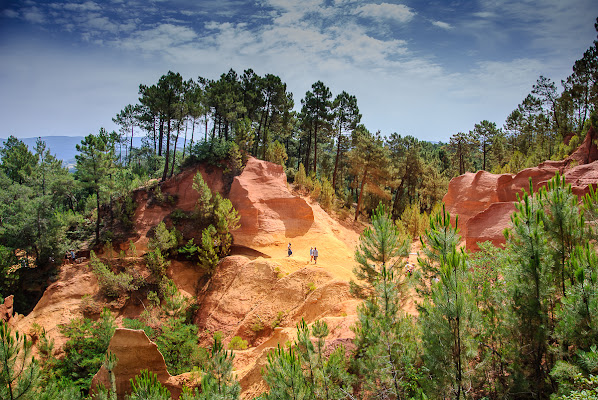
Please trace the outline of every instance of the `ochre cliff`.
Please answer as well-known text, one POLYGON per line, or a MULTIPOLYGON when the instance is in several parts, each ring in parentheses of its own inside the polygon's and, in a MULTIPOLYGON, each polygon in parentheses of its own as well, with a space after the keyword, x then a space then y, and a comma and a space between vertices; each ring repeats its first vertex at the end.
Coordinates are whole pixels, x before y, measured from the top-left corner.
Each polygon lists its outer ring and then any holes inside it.
POLYGON ((571 184, 573 192, 580 198, 588 192, 590 184, 598 185, 598 150, 596 143, 598 136, 594 129, 590 128, 583 142, 572 155, 561 161, 546 161, 535 167, 525 169, 516 174, 492 174, 485 171, 479 171, 475 173, 466 173, 451 180, 447 193, 443 199, 447 210, 454 217, 458 215, 458 227, 468 250, 477 250, 477 242, 490 241, 497 245, 505 244, 503 230, 510 225, 510 215, 514 212, 518 194, 523 191, 529 191, 529 180, 531 179, 534 192, 545 185, 558 172, 565 177, 567 183, 571 184))

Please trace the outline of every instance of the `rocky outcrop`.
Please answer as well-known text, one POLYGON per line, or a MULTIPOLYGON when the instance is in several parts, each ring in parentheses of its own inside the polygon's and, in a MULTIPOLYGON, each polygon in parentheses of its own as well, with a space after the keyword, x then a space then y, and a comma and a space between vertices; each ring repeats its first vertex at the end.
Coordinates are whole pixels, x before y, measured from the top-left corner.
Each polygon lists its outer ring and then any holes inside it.
POLYGON ((31 336, 35 335, 34 324, 44 328, 48 338, 55 341, 55 349, 60 350, 67 340, 60 332, 60 325, 69 323, 72 319, 83 317, 82 300, 84 296, 97 294, 99 290, 96 277, 86 263, 78 264, 65 264, 61 266, 60 273, 57 281, 51 284, 45 291, 42 297, 31 313, 14 324, 16 329, 31 336))
MULTIPOLYGON (((143 330, 117 329, 114 334, 109 344, 108 351, 114 354, 118 360, 113 371, 116 385, 116 391, 118 399, 124 399, 126 395, 131 394, 131 387, 130 380, 140 374, 141 370, 148 370, 156 374, 159 381, 168 388, 173 398, 178 399, 182 389, 181 385, 168 373, 164 359, 162 355, 159 351, 156 344, 149 339, 143 330)), ((92 392, 100 384, 107 388, 110 388, 110 380, 108 372, 103 365, 92 380, 92 392)))
POLYGON ((261 393, 265 388, 261 375, 269 351, 294 340, 296 336, 296 325, 303 320, 309 324, 322 318, 329 324, 330 334, 327 339, 331 341, 350 340, 355 336, 350 327, 354 324, 358 301, 350 295, 348 282, 336 279, 327 271, 314 265, 306 265, 304 261, 288 259, 275 261, 260 258, 252 260, 242 256, 231 256, 223 260, 211 281, 210 288, 205 297, 198 299, 201 306, 196 316, 196 322, 199 328, 202 343, 205 347, 211 343, 211 333, 218 331, 222 333, 225 345, 235 336, 248 341, 250 349, 235 352, 234 367, 241 384, 244 398, 261 393))
POLYGON ((0 306, 0 320, 4 321, 5 322, 10 322, 13 316, 14 310, 13 305, 14 301, 14 297, 15 296, 11 295, 4 299, 4 301, 0 306))
POLYGON ((292 195, 287 186, 286 177, 282 166, 250 157, 240 177, 235 177, 229 194, 229 198, 240 215, 240 228, 233 232, 235 243, 250 246, 271 244, 280 237, 291 238, 303 235, 309 230, 314 221, 314 215, 311 207, 302 198, 292 195))
POLYGON ((443 200, 447 210, 453 218, 458 214, 458 227, 468 250, 473 251, 477 250, 477 243, 489 240, 496 245, 502 245, 506 242, 503 233, 504 229, 510 226, 510 215, 516 210, 514 205, 522 191, 529 191, 529 182, 531 178, 534 192, 545 185, 558 172, 565 177, 567 183, 571 184, 573 192, 580 198, 587 193, 589 184, 598 184, 598 149, 595 142, 598 136, 592 127, 584 141, 572 155, 561 161, 546 161, 535 167, 525 169, 516 174, 492 174, 485 171, 464 174, 451 180, 448 191, 443 200))

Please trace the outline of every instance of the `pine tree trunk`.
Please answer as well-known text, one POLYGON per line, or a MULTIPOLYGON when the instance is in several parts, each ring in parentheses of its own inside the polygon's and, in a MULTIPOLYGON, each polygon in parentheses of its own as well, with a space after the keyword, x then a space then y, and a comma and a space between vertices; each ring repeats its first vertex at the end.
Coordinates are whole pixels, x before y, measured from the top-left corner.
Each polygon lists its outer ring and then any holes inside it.
POLYGON ((366 165, 360 187, 360 192, 358 198, 355 215, 355 219, 353 220, 357 221, 360 209, 361 202, 362 200, 363 192, 365 185, 367 173, 367 167, 366 165))

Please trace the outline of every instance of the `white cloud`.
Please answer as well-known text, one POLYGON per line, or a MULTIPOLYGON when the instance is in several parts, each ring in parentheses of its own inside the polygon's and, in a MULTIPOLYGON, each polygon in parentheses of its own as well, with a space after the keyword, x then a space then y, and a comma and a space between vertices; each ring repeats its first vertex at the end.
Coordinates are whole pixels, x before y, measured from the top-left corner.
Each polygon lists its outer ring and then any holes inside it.
POLYGON ((20 14, 16 11, 8 9, 7 9, 2 12, 2 14, 5 16, 9 18, 17 18, 19 15, 20 14))
POLYGON ((371 4, 363 5, 357 8, 354 13, 361 16, 374 18, 387 19, 393 19, 403 23, 409 22, 416 14, 408 7, 402 4, 396 4, 382 3, 380 4, 371 4))
POLYGON ((45 21, 45 17, 43 13, 42 13, 40 9, 34 6, 34 7, 29 8, 22 10, 23 18, 26 20, 33 23, 44 23, 45 21))
POLYGON ((101 7, 97 4, 91 1, 88 1, 84 3, 68 3, 60 5, 59 6, 65 10, 81 12, 81 11, 85 12, 86 11, 97 11, 101 10, 101 7))
POLYGON ((114 43, 128 49, 134 49, 148 52, 165 51, 174 46, 179 46, 194 40, 198 37, 193 29, 186 27, 169 24, 161 24, 151 29, 136 31, 129 37, 114 43))
POLYGON ((453 29, 453 26, 445 22, 439 21, 432 21, 432 24, 442 29, 449 30, 453 29))

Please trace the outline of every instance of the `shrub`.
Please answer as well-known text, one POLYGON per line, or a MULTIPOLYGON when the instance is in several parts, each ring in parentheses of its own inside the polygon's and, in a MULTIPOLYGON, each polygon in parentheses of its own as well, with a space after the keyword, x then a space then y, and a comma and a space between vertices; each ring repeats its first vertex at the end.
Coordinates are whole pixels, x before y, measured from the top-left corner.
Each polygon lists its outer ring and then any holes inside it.
POLYGON ((335 193, 333 188, 331 184, 325 176, 322 180, 321 192, 320 199, 320 203, 323 209, 330 211, 334 203, 335 193))
POLYGON ((99 369, 102 363, 110 341, 116 328, 113 317, 109 311, 105 309, 102 313, 99 319, 95 322, 87 318, 79 318, 71 320, 68 324, 59 326, 61 333, 68 339, 63 348, 64 353, 64 357, 57 362, 57 370, 60 376, 67 378, 73 381, 80 389, 85 390, 89 389, 92 377, 99 369))
POLYGON ((313 200, 318 201, 320 197, 322 190, 322 185, 319 180, 316 177, 313 182, 313 186, 310 193, 310 196, 313 200))
POLYGON ((146 252, 145 257, 146 265, 152 276, 155 282, 158 283, 162 280, 170 263, 169 261, 166 261, 159 248, 155 250, 147 253, 146 252))
POLYGON ((108 297, 118 297, 130 291, 138 290, 138 287, 134 285, 132 276, 125 272, 117 274, 113 273, 108 266, 104 264, 98 259, 92 250, 90 265, 98 281, 98 285, 100 286, 100 290, 108 297))
POLYGON ((253 332, 257 333, 261 332, 264 328, 264 326, 259 315, 255 315, 257 319, 250 324, 250 328, 253 332))
POLYGON ((135 376, 135 378, 130 380, 132 391, 129 400, 170 400, 171 398, 170 393, 167 388, 162 385, 158 380, 156 374, 147 370, 142 370, 140 375, 135 376))
POLYGON ((165 222, 161 222, 155 227, 154 237, 150 239, 148 246, 152 249, 158 249, 164 253, 168 253, 170 250, 175 249, 178 245, 179 239, 181 235, 175 228, 169 231, 164 223, 165 222))
POLYGON ((234 350, 243 350, 247 349, 248 345, 247 341, 238 336, 234 336, 231 340, 228 346, 229 349, 234 350))
POLYGON ((298 172, 296 173, 294 182, 298 187, 300 189, 304 189, 307 181, 307 177, 306 173, 305 168, 302 163, 299 166, 298 172))
POLYGON ((276 318, 274 320, 271 325, 273 329, 279 326, 284 318, 285 314, 283 311, 279 311, 277 314, 276 318))
POLYGON ((316 286, 314 282, 309 282, 308 285, 308 292, 312 292, 316 290, 316 286))
POLYGON ((266 160, 280 165, 284 167, 288 157, 285 147, 277 141, 273 141, 275 142, 269 144, 266 150, 266 160))

